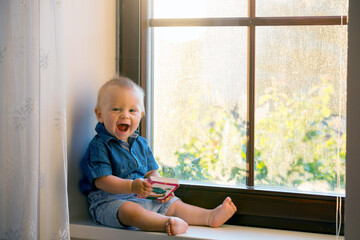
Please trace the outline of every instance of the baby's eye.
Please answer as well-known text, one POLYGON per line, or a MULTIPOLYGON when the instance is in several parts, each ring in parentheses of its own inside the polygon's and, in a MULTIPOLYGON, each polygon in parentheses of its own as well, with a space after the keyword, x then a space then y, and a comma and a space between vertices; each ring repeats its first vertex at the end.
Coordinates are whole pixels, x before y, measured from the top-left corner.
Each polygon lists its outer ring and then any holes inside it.
POLYGON ((113 108, 112 111, 117 112, 121 110, 118 108, 113 108))
POLYGON ((137 112, 136 109, 130 109, 130 112, 137 112))

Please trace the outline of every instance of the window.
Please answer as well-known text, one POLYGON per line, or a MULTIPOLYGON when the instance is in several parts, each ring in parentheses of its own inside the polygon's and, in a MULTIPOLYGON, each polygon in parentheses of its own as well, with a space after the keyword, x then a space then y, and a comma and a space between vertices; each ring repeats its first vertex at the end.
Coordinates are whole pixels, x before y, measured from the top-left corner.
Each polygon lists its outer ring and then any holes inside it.
POLYGON ((342 0, 305 1, 281 0, 272 1, 234 0, 206 0, 186 1, 154 0, 140 3, 140 78, 148 93, 147 112, 147 138, 152 142, 154 153, 162 167, 163 175, 182 179, 183 183, 177 194, 185 201, 205 207, 211 207, 229 194, 240 209, 232 219, 230 223, 237 224, 330 233, 335 233, 338 199, 336 195, 339 191, 344 194, 345 162, 346 64, 347 7, 342 0))

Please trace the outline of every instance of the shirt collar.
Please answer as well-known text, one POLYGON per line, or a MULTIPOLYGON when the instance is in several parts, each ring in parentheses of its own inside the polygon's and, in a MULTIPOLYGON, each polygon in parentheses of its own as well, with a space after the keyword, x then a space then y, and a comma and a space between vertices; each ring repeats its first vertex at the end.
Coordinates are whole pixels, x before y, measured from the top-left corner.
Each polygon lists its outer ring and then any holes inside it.
MULTIPOLYGON (((101 138, 105 141, 108 142, 113 139, 117 141, 122 141, 111 135, 106 129, 103 123, 98 122, 95 128, 95 130, 100 138, 101 138)), ((131 138, 127 140, 132 143, 139 135, 139 131, 137 129, 133 134, 128 137, 131 138)), ((127 143, 124 141, 123 141, 123 142, 127 143)))

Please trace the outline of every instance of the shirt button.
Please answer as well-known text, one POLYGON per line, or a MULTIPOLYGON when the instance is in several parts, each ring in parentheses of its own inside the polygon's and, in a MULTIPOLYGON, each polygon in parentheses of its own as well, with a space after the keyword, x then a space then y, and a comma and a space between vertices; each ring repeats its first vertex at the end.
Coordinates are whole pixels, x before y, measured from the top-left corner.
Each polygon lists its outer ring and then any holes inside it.
POLYGON ((121 171, 123 174, 125 171, 124 167, 121 171))

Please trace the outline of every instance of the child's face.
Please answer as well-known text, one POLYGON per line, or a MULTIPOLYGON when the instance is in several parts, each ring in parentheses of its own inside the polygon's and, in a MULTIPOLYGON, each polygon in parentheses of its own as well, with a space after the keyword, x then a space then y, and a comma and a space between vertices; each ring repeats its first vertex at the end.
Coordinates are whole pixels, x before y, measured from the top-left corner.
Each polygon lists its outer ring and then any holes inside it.
POLYGON ((104 123, 105 127, 110 134, 118 139, 123 140, 127 142, 129 137, 138 127, 141 119, 144 113, 141 109, 140 101, 135 91, 135 90, 122 87, 114 86, 109 86, 106 92, 104 92, 99 108, 96 108, 95 111, 97 118, 99 122, 104 123))

